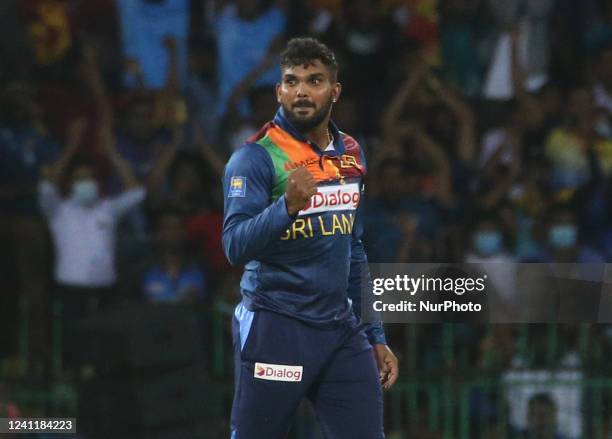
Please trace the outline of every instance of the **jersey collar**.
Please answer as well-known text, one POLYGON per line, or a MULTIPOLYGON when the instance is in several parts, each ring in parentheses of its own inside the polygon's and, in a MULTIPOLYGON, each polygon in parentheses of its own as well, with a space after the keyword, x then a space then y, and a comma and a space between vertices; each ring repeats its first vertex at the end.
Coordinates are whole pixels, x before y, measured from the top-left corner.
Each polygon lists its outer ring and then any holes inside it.
POLYGON ((277 112, 272 122, 288 133, 298 141, 310 144, 317 153, 332 156, 344 154, 345 148, 341 133, 333 121, 330 120, 329 125, 329 130, 334 139, 334 151, 324 151, 315 144, 309 141, 300 133, 294 128, 285 115, 282 105, 277 112))

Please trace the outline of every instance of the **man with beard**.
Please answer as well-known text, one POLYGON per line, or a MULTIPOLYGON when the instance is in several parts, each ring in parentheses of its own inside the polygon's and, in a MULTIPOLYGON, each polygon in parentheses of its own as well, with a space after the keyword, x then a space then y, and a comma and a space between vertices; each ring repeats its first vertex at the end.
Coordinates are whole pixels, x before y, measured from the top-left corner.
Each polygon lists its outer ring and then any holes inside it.
POLYGON ((361 236, 361 226, 355 219, 362 191, 365 172, 364 156, 356 140, 338 129, 330 119, 333 104, 340 97, 341 85, 337 81, 337 66, 334 55, 326 46, 311 38, 297 38, 290 41, 281 56, 281 83, 275 87, 280 108, 275 117, 234 154, 227 164, 223 183, 225 204, 223 242, 225 254, 233 265, 246 265, 241 284, 242 301, 236 308, 233 321, 235 357, 235 394, 232 415, 232 438, 284 438, 300 402, 306 397, 311 401, 326 437, 341 438, 383 438, 381 387, 390 388, 398 377, 398 360, 387 346, 381 323, 365 324, 360 323, 362 277, 369 276, 361 236))

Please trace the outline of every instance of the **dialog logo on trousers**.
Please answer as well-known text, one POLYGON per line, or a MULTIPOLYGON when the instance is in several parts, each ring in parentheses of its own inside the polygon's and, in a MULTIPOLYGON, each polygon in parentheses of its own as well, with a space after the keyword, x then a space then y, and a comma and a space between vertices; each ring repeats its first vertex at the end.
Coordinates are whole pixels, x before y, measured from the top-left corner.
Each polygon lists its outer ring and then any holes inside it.
POLYGON ((254 377, 260 379, 276 381, 293 382, 299 382, 302 380, 303 366, 297 366, 283 365, 259 363, 255 363, 254 372, 254 377))

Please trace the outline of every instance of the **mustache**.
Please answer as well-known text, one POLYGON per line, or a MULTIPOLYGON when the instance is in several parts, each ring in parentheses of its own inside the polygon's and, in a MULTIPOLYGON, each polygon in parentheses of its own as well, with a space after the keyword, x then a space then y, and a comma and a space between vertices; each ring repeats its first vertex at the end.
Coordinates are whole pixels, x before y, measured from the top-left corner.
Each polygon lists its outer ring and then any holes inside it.
POLYGON ((292 108, 315 108, 315 104, 309 101, 305 100, 300 100, 293 104, 292 108))

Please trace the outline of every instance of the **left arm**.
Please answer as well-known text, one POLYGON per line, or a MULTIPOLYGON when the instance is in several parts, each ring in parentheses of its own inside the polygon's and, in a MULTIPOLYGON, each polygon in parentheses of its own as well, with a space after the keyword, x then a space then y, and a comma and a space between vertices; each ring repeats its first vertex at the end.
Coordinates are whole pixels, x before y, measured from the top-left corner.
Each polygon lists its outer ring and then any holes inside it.
MULTIPOLYGON (((348 295, 352 302, 353 311, 358 318, 361 318, 362 279, 366 279, 368 288, 371 288, 372 284, 367 262, 367 257, 361 239, 363 229, 357 217, 352 235, 350 265, 348 295)), ((372 344, 379 371, 381 381, 383 388, 388 389, 394 384, 398 377, 398 361, 396 357, 387 345, 383 326, 381 321, 377 321, 372 323, 364 323, 364 328, 369 341, 372 344)))
MULTIPOLYGON (((398 377, 398 359, 387 345, 383 326, 381 321, 370 323, 364 323, 364 328, 369 341, 372 345, 375 358, 378 366, 381 383, 384 389, 389 389, 396 381, 398 377)), ((361 282, 363 278, 367 279, 368 287, 371 287, 371 282, 370 275, 367 264, 367 258, 361 240, 356 238, 354 233, 352 237, 349 282, 349 287, 348 294, 352 301, 353 311, 359 318, 361 314, 361 282), (366 270, 365 274, 361 270, 366 270)))
MULTIPOLYGON (((355 238, 355 231, 352 236, 348 295, 351 300, 354 314, 361 319, 361 312, 362 280, 367 278, 368 288, 371 284, 370 274, 367 264, 367 259, 361 239, 355 238)), ((365 331, 369 341, 373 346, 377 344, 386 344, 386 339, 383 327, 382 322, 378 321, 373 323, 364 323, 365 331)), ((354 225, 357 229, 357 224, 354 225)))

